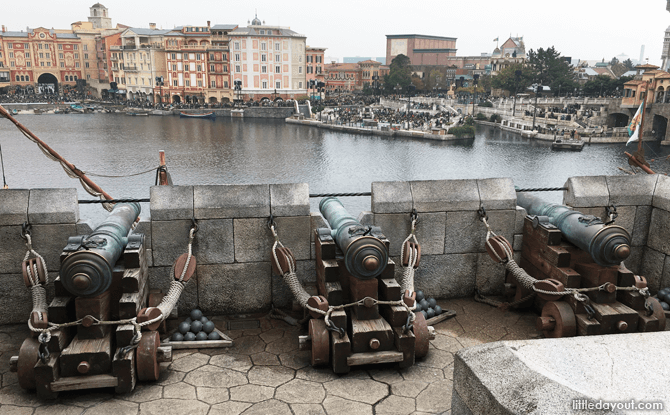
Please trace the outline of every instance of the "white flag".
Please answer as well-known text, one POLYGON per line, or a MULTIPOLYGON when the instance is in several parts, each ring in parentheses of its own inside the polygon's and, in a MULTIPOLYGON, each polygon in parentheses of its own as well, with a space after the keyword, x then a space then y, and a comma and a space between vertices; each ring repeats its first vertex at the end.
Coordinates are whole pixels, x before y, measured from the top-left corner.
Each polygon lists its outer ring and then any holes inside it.
POLYGON ((635 115, 632 119, 628 127, 628 130, 630 137, 626 145, 632 142, 639 141, 639 129, 641 128, 640 121, 641 123, 642 109, 645 102, 642 102, 635 115))

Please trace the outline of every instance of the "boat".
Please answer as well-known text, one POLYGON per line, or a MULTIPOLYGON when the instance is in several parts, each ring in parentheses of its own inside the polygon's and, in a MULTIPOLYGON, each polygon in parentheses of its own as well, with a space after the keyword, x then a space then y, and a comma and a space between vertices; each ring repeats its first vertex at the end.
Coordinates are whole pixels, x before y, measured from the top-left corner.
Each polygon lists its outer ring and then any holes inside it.
POLYGON ((126 115, 133 116, 148 116, 149 114, 145 112, 126 112, 126 115))
POLYGON ((554 150, 564 150, 581 151, 584 145, 584 141, 580 139, 568 138, 557 138, 552 142, 551 149, 554 150))
POLYGON ((199 114, 195 114, 180 112, 180 118, 200 118, 215 119, 216 117, 215 113, 213 112, 199 114))
POLYGON ((161 110, 154 110, 150 112, 151 115, 164 116, 168 115, 172 115, 172 113, 171 111, 161 110))

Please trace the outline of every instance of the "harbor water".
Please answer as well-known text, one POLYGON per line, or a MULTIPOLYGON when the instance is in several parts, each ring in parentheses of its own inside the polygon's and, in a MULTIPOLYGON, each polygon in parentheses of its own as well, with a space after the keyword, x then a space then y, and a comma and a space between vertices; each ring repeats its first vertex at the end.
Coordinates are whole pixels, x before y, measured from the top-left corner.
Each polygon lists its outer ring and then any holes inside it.
MULTIPOLYGON (((307 182, 311 193, 369 192, 371 182, 378 181, 460 179, 510 177, 518 187, 561 187, 569 176, 625 175, 618 167, 629 169, 623 144, 607 145, 586 145, 581 152, 552 151, 548 142, 540 142, 488 127, 478 126, 475 139, 452 142, 351 134, 286 123, 282 120, 242 119, 219 118, 215 121, 164 116, 131 117, 120 114, 74 114, 70 115, 18 115, 18 120, 78 168, 90 174, 92 179, 113 197, 147 198, 155 179, 155 170, 141 175, 119 178, 93 176, 124 176, 158 167, 160 149, 165 151, 169 171, 175 185, 286 183, 307 182)), ((8 120, 0 119, 0 137, 7 183, 11 188, 77 188, 80 199, 91 198, 75 180, 69 178, 58 164, 47 159, 36 145, 23 136, 8 120)), ((670 149, 652 143, 645 145, 647 159, 660 159, 651 166, 662 172, 670 172, 670 163, 664 160, 670 149)), ((343 202, 353 215, 370 208, 370 197, 343 198, 343 202)), ((81 218, 97 222, 105 215, 101 206, 81 205, 81 218)), ((561 191, 542 194, 546 201, 561 202, 561 191)), ((148 203, 143 203, 143 217, 149 216, 148 203)), ((312 199, 312 211, 318 211, 318 200, 312 199)), ((635 145, 628 145, 628 152, 635 151, 635 145)))

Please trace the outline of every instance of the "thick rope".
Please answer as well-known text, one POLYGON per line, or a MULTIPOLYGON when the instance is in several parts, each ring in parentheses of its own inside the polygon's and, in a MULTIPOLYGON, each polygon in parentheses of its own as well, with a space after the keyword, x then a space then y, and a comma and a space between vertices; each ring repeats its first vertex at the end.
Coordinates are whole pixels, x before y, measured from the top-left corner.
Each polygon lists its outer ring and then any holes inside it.
MULTIPOLYGON (((26 272, 31 285, 30 289, 31 289, 33 308, 32 312, 37 312, 41 321, 47 313, 47 302, 46 289, 39 280, 39 275, 37 265, 36 263, 31 266, 26 266, 26 272)), ((45 277, 45 281, 44 285, 48 284, 48 273, 45 260, 40 254, 36 252, 32 246, 32 240, 29 231, 22 234, 26 242, 27 251, 22 262, 28 261, 32 255, 35 258, 39 258, 42 266, 45 277)))
MULTIPOLYGON (((324 311, 310 306, 307 303, 310 296, 299 281, 297 277, 293 262, 290 259, 287 261, 289 269, 282 276, 296 299, 301 306, 317 313, 326 315, 324 311)), ((273 258, 277 269, 282 270, 277 254, 278 247, 284 248, 284 245, 279 241, 274 223, 270 227, 275 240, 272 249, 273 258)))
POLYGON ((415 235, 416 225, 416 219, 412 219, 411 226, 411 231, 407 238, 402 243, 400 256, 401 264, 404 268, 400 283, 401 287, 401 292, 403 293, 407 290, 414 293, 414 278, 416 261, 418 260, 418 252, 412 248, 408 254, 408 265, 405 267, 402 263, 405 252, 405 247, 410 240, 418 245, 418 241, 415 235))

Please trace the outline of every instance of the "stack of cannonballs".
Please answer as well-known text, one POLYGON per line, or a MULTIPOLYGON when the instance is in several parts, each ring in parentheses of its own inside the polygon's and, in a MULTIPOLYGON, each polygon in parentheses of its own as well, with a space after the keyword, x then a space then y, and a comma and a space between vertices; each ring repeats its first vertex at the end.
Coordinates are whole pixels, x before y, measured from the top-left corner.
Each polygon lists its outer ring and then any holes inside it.
POLYGON ((202 312, 198 309, 195 309, 190 312, 190 317, 179 324, 177 332, 174 333, 171 338, 172 341, 192 341, 215 340, 220 340, 220 336, 215 329, 215 324, 206 317, 204 317, 202 312))
POLYGON ((655 296, 659 301, 663 309, 663 310, 668 311, 670 310, 670 287, 666 287, 658 291, 657 295, 655 296))
POLYGON ((422 291, 416 291, 416 312, 420 312, 424 315, 425 319, 428 319, 440 315, 443 311, 441 307, 437 304, 435 299, 431 297, 427 299, 422 291))

